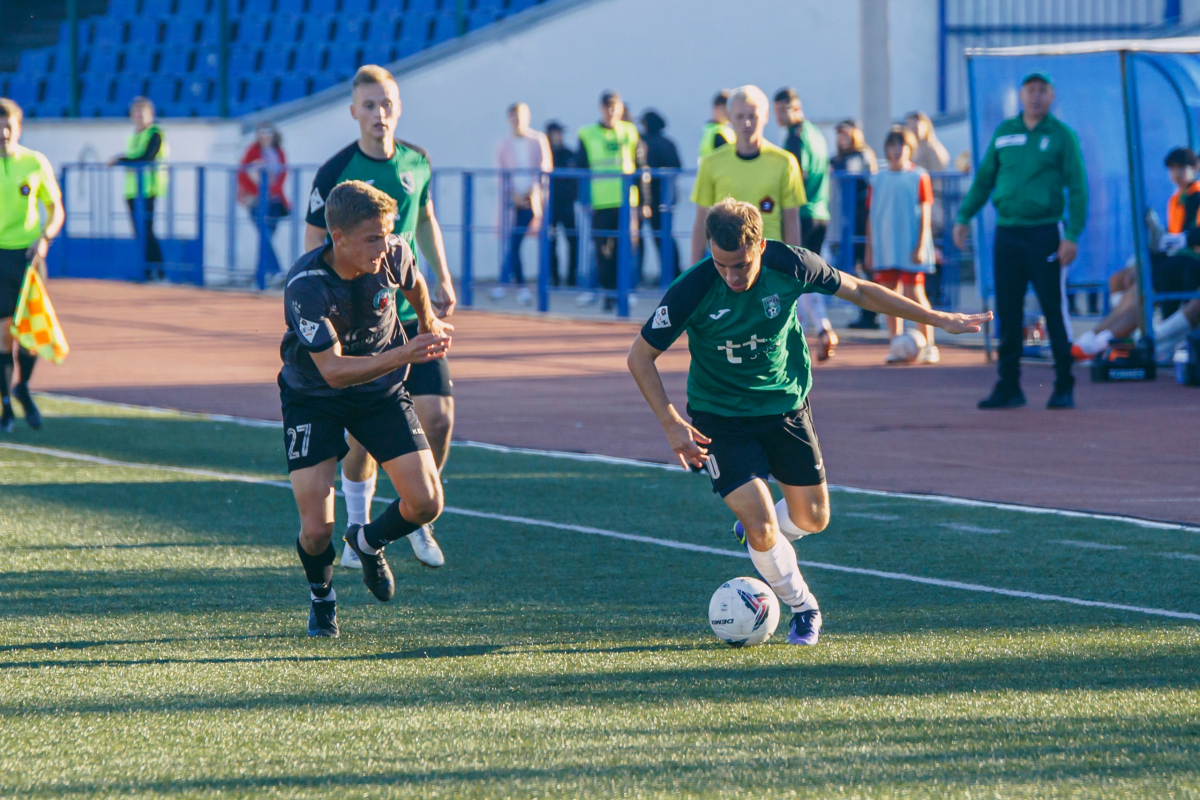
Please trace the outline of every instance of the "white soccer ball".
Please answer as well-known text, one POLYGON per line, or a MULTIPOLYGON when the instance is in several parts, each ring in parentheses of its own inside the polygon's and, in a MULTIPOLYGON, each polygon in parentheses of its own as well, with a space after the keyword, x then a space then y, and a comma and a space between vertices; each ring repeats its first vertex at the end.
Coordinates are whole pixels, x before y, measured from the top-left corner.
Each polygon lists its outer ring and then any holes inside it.
POLYGON ((926 344, 926 339, 920 331, 914 330, 899 334, 891 340, 889 354, 894 361, 909 362, 915 361, 921 350, 926 344))
POLYGON ((772 590, 763 581, 748 577, 737 577, 721 585, 712 596, 709 607, 710 626, 717 637, 733 647, 752 646, 765 642, 774 632, 779 622, 780 610, 778 601, 772 590))

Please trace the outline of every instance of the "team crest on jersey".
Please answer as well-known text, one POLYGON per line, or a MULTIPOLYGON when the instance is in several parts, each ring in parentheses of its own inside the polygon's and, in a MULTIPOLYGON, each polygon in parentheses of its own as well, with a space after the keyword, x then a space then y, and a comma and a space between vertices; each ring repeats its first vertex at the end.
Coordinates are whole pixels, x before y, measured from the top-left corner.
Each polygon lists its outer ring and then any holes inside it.
POLYGON ((1050 136, 1042 136, 1038 146, 1041 151, 1047 151, 1050 145, 1050 136))
POLYGON ((31 195, 32 191, 31 187, 27 182, 21 185, 19 190, 21 195, 24 197, 28 197, 31 195))
POLYGON ((659 329, 672 327, 669 318, 669 314, 668 307, 664 305, 656 308, 654 315, 653 320, 651 325, 652 329, 659 329))
POLYGON ((771 196, 766 196, 760 200, 758 204, 759 208, 762 213, 771 213, 775 207, 775 201, 771 196))
POLYGON ((319 327, 318 323, 310 321, 300 318, 299 323, 300 332, 310 344, 312 343, 319 327))
POLYGON ((765 314, 768 319, 774 319, 779 315, 782 309, 782 304, 778 293, 762 299, 765 314))
POLYGON ((373 305, 376 310, 385 311, 394 303, 392 290, 386 287, 380 289, 373 298, 373 305))
POLYGON ((324 200, 321 196, 318 189, 314 187, 309 199, 309 209, 310 213, 322 208, 325 204, 324 200))
POLYGON ((399 175, 399 181, 401 186, 407 194, 412 194, 415 190, 415 177, 413 171, 407 171, 399 175))

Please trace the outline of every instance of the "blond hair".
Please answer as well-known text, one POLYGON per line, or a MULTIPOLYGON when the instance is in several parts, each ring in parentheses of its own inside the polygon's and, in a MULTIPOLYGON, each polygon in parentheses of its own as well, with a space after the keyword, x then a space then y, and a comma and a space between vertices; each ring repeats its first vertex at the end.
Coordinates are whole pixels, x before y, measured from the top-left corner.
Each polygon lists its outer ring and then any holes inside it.
POLYGON ((0 117, 5 117, 19 124, 23 121, 23 111, 18 103, 8 98, 0 98, 0 117))
POLYGON ((397 203, 395 199, 378 189, 362 181, 353 180, 340 183, 330 192, 325 204, 325 215, 326 225, 329 230, 351 231, 366 221, 385 219, 391 222, 397 212, 397 203))
POLYGON ((744 85, 734 90, 729 97, 729 105, 731 106, 736 102, 742 102, 755 105, 759 108, 766 109, 770 107, 770 103, 765 92, 755 85, 744 85))
POLYGON ((373 84, 384 84, 389 82, 398 86, 394 77, 388 70, 383 67, 373 64, 365 64, 357 70, 352 80, 352 91, 362 85, 373 84))
POLYGON ((718 202, 709 209, 705 222, 706 238, 722 250, 733 251, 758 244, 763 238, 763 221, 757 206, 728 197, 718 202))

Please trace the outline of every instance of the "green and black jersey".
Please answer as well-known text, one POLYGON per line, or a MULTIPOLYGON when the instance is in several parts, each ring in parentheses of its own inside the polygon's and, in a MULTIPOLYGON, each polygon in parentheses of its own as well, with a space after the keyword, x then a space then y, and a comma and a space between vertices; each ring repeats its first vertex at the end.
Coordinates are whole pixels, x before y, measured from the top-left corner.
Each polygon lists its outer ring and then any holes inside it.
POLYGON ((795 311, 798 298, 804 293, 834 294, 841 286, 841 274, 812 251, 768 239, 758 279, 745 292, 733 292, 721 278, 710 257, 698 263, 675 280, 654 313, 642 328, 641 335, 655 350, 666 350, 686 329, 691 360, 688 379, 688 404, 691 409, 729 417, 763 416, 788 413, 802 406, 812 385, 810 355, 795 311))
MULTIPOLYGON (((411 249, 416 252, 415 234, 420 212, 430 200, 431 169, 427 153, 415 145, 396 139, 394 153, 390 159, 376 159, 365 154, 356 141, 329 159, 316 173, 308 204, 307 223, 322 228, 326 227, 324 209, 327 196, 337 184, 351 180, 360 180, 370 184, 394 198, 398 205, 393 231, 407 242, 411 249)), ((401 297, 397 297, 399 318, 403 324, 417 319, 416 312, 408 302, 401 297)))

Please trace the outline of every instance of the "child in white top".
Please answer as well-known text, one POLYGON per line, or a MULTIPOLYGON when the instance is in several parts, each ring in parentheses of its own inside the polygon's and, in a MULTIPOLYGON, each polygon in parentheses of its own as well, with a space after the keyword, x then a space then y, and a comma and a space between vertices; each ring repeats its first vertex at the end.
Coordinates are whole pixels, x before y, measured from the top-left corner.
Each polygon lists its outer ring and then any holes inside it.
MULTIPOLYGON (((884 140, 888 168, 870 178, 869 217, 865 258, 876 282, 902 294, 927 308, 931 308, 924 286, 925 275, 934 271, 934 255, 931 220, 933 203, 932 183, 927 172, 910 161, 916 144, 913 134, 901 126, 895 126, 884 140)), ((940 356, 934 342, 932 325, 919 326, 926 340, 917 357, 917 363, 938 363, 940 356)), ((886 317, 887 329, 893 338, 903 332, 904 321, 895 317, 886 317)))

